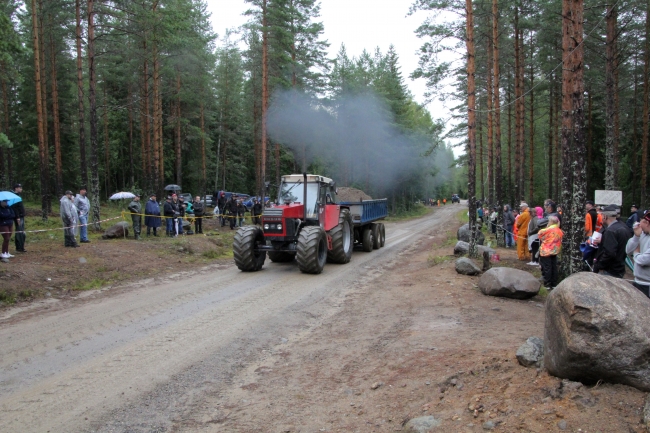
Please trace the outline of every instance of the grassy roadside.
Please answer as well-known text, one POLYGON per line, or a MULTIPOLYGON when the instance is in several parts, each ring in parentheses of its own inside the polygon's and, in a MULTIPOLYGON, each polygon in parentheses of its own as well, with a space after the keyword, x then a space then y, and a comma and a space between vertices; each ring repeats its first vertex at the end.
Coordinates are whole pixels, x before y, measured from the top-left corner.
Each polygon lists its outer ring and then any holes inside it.
POLYGON ((419 218, 429 214, 433 212, 434 208, 426 206, 422 204, 418 204, 410 210, 397 213, 391 214, 383 221, 388 222, 395 222, 406 221, 419 218))

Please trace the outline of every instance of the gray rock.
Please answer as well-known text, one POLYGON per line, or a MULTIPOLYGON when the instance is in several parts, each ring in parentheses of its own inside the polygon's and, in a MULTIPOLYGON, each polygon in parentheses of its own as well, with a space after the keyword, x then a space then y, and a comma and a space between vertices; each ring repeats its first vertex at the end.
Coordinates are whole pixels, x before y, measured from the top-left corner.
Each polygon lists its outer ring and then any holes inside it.
POLYGON ((517 360, 523 367, 539 367, 543 358, 543 340, 538 337, 529 337, 525 343, 520 346, 516 353, 517 360))
MULTIPOLYGON (((457 239, 461 241, 467 242, 469 243, 471 233, 469 229, 469 224, 465 224, 458 229, 457 234, 457 239)), ((485 241, 485 235, 481 231, 477 231, 477 245, 483 245, 485 241)))
MULTIPOLYGON (((454 248, 454 255, 467 255, 469 251, 469 243, 462 241, 458 241, 454 248)), ((477 249, 479 254, 483 254, 486 250, 489 254, 493 254, 496 252, 494 249, 481 245, 477 245, 477 249)))
POLYGON ((566 430, 567 426, 567 424, 566 420, 562 420, 558 422, 557 425, 560 430, 566 430))
POLYGON ((457 273, 465 275, 477 275, 481 273, 481 268, 478 267, 472 260, 468 258, 463 257, 456 260, 455 265, 455 269, 457 273))
POLYGON ((79 263, 83 264, 87 263, 87 259, 83 258, 85 257, 81 257, 77 260, 79 260, 79 263))
POLYGON ((483 429, 486 430, 493 430, 495 427, 495 423, 492 421, 488 421, 483 424, 483 429))
POLYGON ((111 239, 128 237, 128 233, 129 225, 128 223, 123 221, 118 223, 106 230, 102 236, 102 239, 111 239))
POLYGON ((544 346, 544 366, 552 375, 589 384, 601 380, 629 385, 644 391, 650 391, 650 337, 650 300, 629 283, 623 280, 586 272, 575 274, 564 280, 551 292, 546 303, 544 346))
POLYGON ((650 393, 646 398, 645 404, 643 412, 643 420, 644 424, 649 431, 650 429, 650 393))
POLYGON ((528 299, 538 294, 541 284, 533 275, 525 271, 503 267, 499 267, 490 269, 482 275, 478 282, 478 286, 482 293, 486 295, 505 297, 516 299, 528 299))
POLYGON ((441 421, 436 419, 432 416, 426 416, 410 419, 405 426, 405 432, 412 433, 427 433, 431 429, 437 427, 441 424, 441 421))

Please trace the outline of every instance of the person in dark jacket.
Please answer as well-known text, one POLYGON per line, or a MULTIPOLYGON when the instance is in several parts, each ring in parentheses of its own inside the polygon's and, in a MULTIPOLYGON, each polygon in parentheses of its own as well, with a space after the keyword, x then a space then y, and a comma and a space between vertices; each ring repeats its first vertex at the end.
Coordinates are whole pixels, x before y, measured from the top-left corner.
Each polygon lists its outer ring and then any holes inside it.
POLYGON ((237 224, 237 216, 238 212, 237 207, 237 201, 233 194, 230 200, 226 204, 227 217, 230 221, 230 226, 231 230, 234 230, 237 224))
POLYGON ((601 238, 592 242, 599 247, 594 258, 593 272, 618 278, 623 278, 625 271, 626 245, 633 233, 626 224, 616 219, 620 214, 620 210, 618 206, 610 205, 605 207, 601 213, 604 227, 601 238))
POLYGON ((512 232, 513 227, 515 219, 510 207, 507 203, 504 207, 504 213, 503 218, 504 224, 505 242, 506 248, 510 248, 510 247, 514 246, 514 240, 512 232))
POLYGON ((134 232, 134 238, 138 241, 140 238, 141 231, 142 213, 142 206, 140 202, 140 194, 135 194, 135 196, 130 204, 129 203, 128 209, 131 213, 133 230, 134 232))
POLYGON ((226 216, 227 212, 226 210, 226 206, 228 203, 227 198, 226 200, 225 192, 221 191, 220 195, 217 202, 220 212, 221 227, 224 227, 226 222, 226 216))
POLYGON ((261 203, 256 198, 253 200, 254 204, 252 210, 253 224, 259 225, 261 224, 261 220, 260 215, 261 217, 263 208, 261 203))
MULTIPOLYGON (((15 226, 15 232, 14 239, 16 251, 22 253, 26 253, 25 248, 26 234, 24 233, 25 229, 25 210, 23 201, 20 201, 10 206, 15 216, 14 222, 15 226)), ((20 197, 23 189, 21 184, 18 183, 14 185, 13 193, 20 197)))
POLYGON ((199 196, 196 196, 193 204, 195 219, 195 234, 203 234, 202 229, 202 224, 203 218, 205 214, 205 209, 204 205, 201 201, 199 196))
MULTIPOLYGON (((177 235, 183 235, 183 221, 185 217, 186 213, 186 209, 187 207, 183 197, 179 195, 176 202, 178 210, 178 215, 176 221, 176 225, 175 227, 177 235)), ((174 198, 172 198, 172 203, 174 203, 174 198)))
POLYGON ((147 236, 150 236, 151 230, 153 228, 153 235, 157 237, 157 228, 161 226, 161 220, 160 216, 161 214, 160 207, 156 200, 156 193, 151 194, 150 198, 145 207, 145 217, 144 222, 147 229, 147 236))
POLYGON ((173 236, 175 233, 174 227, 175 217, 176 208, 172 201, 172 197, 168 196, 164 205, 163 210, 165 218, 166 224, 166 236, 173 236))
POLYGON ((550 216, 556 216, 560 222, 560 225, 562 222, 562 216, 558 211, 558 205, 554 202, 550 200, 547 200, 544 204, 544 217, 547 218, 550 216))
POLYGON ((247 210, 243 203, 243 199, 239 199, 237 203, 237 213, 239 220, 238 226, 241 227, 243 226, 245 217, 245 214, 247 210))
POLYGON ((4 261, 8 260, 10 257, 14 257, 9 253, 9 243, 12 233, 12 229, 15 219, 15 214, 12 208, 8 206, 8 200, 4 200, 0 202, 0 233, 3 239, 2 244, 1 254, 0 258, 4 261))
POLYGON ((628 218, 626 222, 627 226, 631 229, 633 229, 634 223, 639 222, 641 222, 640 221, 642 217, 639 216, 638 208, 634 203, 631 207, 631 214, 628 218))

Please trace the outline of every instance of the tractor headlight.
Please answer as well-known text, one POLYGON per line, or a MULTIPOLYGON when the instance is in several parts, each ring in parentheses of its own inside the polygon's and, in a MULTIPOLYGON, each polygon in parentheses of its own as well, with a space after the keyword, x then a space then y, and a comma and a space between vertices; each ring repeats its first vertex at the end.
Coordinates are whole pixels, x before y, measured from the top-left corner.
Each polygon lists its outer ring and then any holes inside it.
POLYGON ((282 230, 282 224, 277 224, 276 228, 278 229, 276 230, 282 230))
POLYGON ((264 226, 264 230, 269 230, 269 224, 265 224, 264 226))

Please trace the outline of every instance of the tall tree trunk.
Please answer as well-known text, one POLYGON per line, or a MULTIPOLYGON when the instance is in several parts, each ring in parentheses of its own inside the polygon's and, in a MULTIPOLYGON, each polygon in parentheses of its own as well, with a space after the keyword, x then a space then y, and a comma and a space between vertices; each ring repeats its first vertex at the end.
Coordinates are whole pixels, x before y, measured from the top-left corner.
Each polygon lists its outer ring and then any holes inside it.
MULTIPOLYGON (((484 155, 483 134, 481 118, 480 112, 478 115, 477 113, 476 128, 476 132, 478 136, 478 151, 479 177, 480 181, 481 191, 480 197, 482 202, 485 202, 485 188, 484 165, 484 155)), ((368 168, 365 172, 369 173, 368 168)), ((367 186, 366 189, 367 191, 369 186, 367 186)))
POLYGON ((203 193, 207 193, 207 183, 206 156, 205 133, 204 108, 203 102, 201 103, 200 116, 201 140, 201 146, 202 176, 201 181, 202 191, 201 196, 203 193))
POLYGON ((43 99, 41 93, 42 88, 41 83, 41 70, 39 33, 38 14, 36 0, 31 0, 32 14, 32 25, 34 52, 35 91, 36 97, 37 123, 39 155, 41 203, 42 218, 45 222, 48 218, 48 198, 49 192, 46 166, 48 165, 48 161, 45 144, 44 132, 43 99))
POLYGON ((49 214, 52 210, 50 182, 50 159, 49 136, 48 128, 49 130, 49 121, 47 101, 47 82, 46 80, 47 74, 45 48, 46 43, 44 33, 44 15, 43 0, 39 0, 39 42, 40 56, 41 82, 41 91, 43 115, 44 122, 43 124, 45 151, 47 160, 47 164, 45 168, 46 174, 48 191, 47 198, 47 208, 49 214))
POLYGON ((56 179, 56 196, 61 197, 64 191, 63 186, 62 161, 61 149, 59 101, 56 62, 56 53, 53 36, 54 35, 50 34, 51 60, 52 101, 53 105, 53 129, 54 135, 55 157, 56 179))
POLYGON ((563 98, 563 93, 561 89, 555 95, 556 104, 555 107, 555 121, 554 140, 555 144, 554 148, 555 152, 555 163, 554 167, 555 175, 555 192, 552 197, 556 202, 561 198, 560 189, 562 183, 561 180, 561 168, 562 164, 561 151, 561 143, 560 132, 563 116, 562 108, 563 98))
POLYGON ((551 74, 549 82, 549 118, 547 150, 548 168, 547 173, 548 177, 547 198, 551 197, 553 193, 553 181, 554 183, 553 174, 553 136, 554 114, 554 93, 555 89, 553 75, 551 74))
POLYGON ((153 190, 153 165, 152 167, 153 155, 151 141, 151 125, 149 81, 148 48, 147 49, 146 33, 143 45, 144 57, 143 72, 143 85, 142 89, 143 107, 142 117, 143 123, 141 127, 143 139, 142 146, 142 153, 143 175, 145 178, 148 189, 153 190))
POLYGON ((92 219, 95 230, 101 230, 100 219, 100 192, 98 162, 98 122, 96 100, 96 75, 94 46, 95 38, 94 34, 95 30, 94 17, 95 13, 94 8, 94 0, 88 0, 87 12, 88 14, 88 36, 87 47, 89 74, 89 103, 90 125, 90 143, 91 193, 91 202, 93 214, 92 219))
POLYGON ((262 187, 259 196, 265 197, 264 187, 266 178, 267 134, 267 114, 269 93, 268 84, 268 50, 267 5, 267 0, 263 0, 262 7, 262 30, 263 34, 262 47, 262 90, 261 123, 261 148, 260 175, 262 187))
POLYGON ((520 56, 518 72, 519 76, 520 92, 518 101, 519 103, 519 108, 518 112, 519 118, 518 141, 519 145, 518 150, 519 170, 520 174, 518 187, 519 195, 516 200, 523 201, 525 194, 525 162, 526 158, 525 145, 525 113, 525 76, 524 72, 525 66, 524 37, 523 30, 520 29, 519 33, 519 56, 520 56))
POLYGON ((165 181, 165 171, 163 137, 163 119, 162 90, 162 75, 158 72, 157 98, 158 104, 157 114, 158 112, 158 128, 159 130, 158 135, 159 145, 158 143, 159 155, 159 180, 160 184, 159 188, 163 188, 163 185, 165 181))
MULTIPOLYGON (((502 165, 501 136, 501 118, 500 95, 499 47, 498 38, 499 33, 498 28, 498 0, 493 0, 492 5, 493 32, 492 37, 494 54, 493 55, 493 73, 494 77, 493 84, 494 108, 493 123, 494 121, 494 153, 495 157, 494 166, 494 187, 496 195, 496 200, 495 204, 499 213, 499 227, 503 227, 503 216, 502 165)), ((498 246, 504 246, 503 231, 499 228, 497 234, 497 242, 498 246)))
POLYGON ((175 159, 176 182, 179 185, 181 185, 182 179, 182 164, 181 141, 181 101, 180 97, 181 85, 181 79, 180 74, 177 70, 176 81, 176 125, 175 130, 176 134, 175 141, 175 153, 176 161, 175 159))
POLYGON ((534 139, 534 65, 533 56, 534 52, 533 36, 531 32, 530 39, 531 46, 530 59, 530 69, 529 73, 530 87, 530 107, 529 111, 530 115, 529 138, 529 191, 528 198, 531 204, 534 200, 534 146, 535 148, 534 139))
POLYGON ((646 210, 649 203, 650 205, 650 200, 648 200, 648 135, 650 135, 650 3, 646 9, 645 24, 645 52, 643 70, 643 140, 641 146, 641 207, 646 210))
POLYGON ((584 109, 583 96, 584 92, 583 71, 583 0, 563 0, 563 108, 562 143, 563 162, 562 171, 562 203, 566 206, 562 226, 564 234, 561 274, 565 277, 582 269, 582 254, 579 247, 583 239, 583 208, 586 197, 586 174, 584 161, 586 156, 584 137, 584 109))
POLYGON ((492 43, 491 38, 487 38, 487 87, 487 167, 487 178, 488 190, 487 201, 491 206, 494 202, 494 187, 493 183, 494 179, 494 172, 493 133, 493 107, 492 70, 492 43))
MULTIPOLYGON (((521 107, 520 103, 522 94, 520 78, 519 72, 521 59, 520 52, 519 34, 520 34, 518 21, 519 19, 519 6, 516 0, 515 3, 514 28, 515 37, 514 40, 514 70, 515 98, 514 102, 515 120, 515 165, 514 182, 515 200, 520 200, 522 195, 521 186, 521 180, 523 175, 522 170, 523 161, 520 161, 522 144, 520 140, 520 124, 521 118, 520 113, 521 107)), ((517 206, 514 201, 511 206, 517 206)))
POLYGON ((507 115, 507 122, 508 130, 507 141, 508 163, 508 196, 512 204, 514 204, 515 191, 514 187, 512 167, 512 125, 512 93, 509 85, 506 93, 507 115))
POLYGON ((80 171, 82 186, 87 188, 88 182, 88 177, 86 155, 85 119, 84 95, 83 82, 82 59, 82 32, 80 0, 75 0, 76 26, 76 39, 75 37, 77 57, 76 59, 77 69, 77 85, 78 107, 79 146, 80 166, 80 171))
POLYGON ((617 55, 616 51, 617 13, 615 5, 608 5, 606 17, 606 72, 605 76, 606 110, 606 133, 605 146, 606 150, 605 167, 605 190, 611 190, 616 189, 618 165, 617 156, 618 144, 615 138, 617 134, 615 128, 615 108, 616 90, 615 81, 616 59, 617 55))
MULTIPOLYGON (((9 137, 10 126, 9 119, 9 94, 7 88, 7 84, 5 80, 0 80, 2 83, 3 103, 4 111, 4 133, 9 137)), ((13 186, 13 176, 12 157, 12 153, 9 147, 6 151, 6 161, 7 167, 6 172, 1 173, 4 176, 7 188, 13 186)), ((3 69, 4 71, 4 64, 3 69)))
POLYGON ((588 91, 588 112, 587 116, 588 122, 587 134, 586 147, 587 156, 586 163, 586 173, 588 184, 590 180, 593 162, 592 150, 593 148, 593 100, 592 93, 588 91))
POLYGON ((134 151, 133 146, 134 138, 133 140, 134 131, 133 108, 133 90, 131 86, 129 86, 128 95, 128 106, 129 128, 129 187, 133 190, 135 186, 134 163, 134 151))
POLYGON ((111 180, 110 157, 109 129, 108 126, 109 121, 108 114, 108 101, 107 96, 106 83, 104 83, 103 90, 103 101, 104 105, 103 114, 104 138, 104 145, 105 161, 104 165, 105 175, 105 192, 107 201, 110 196, 111 186, 110 182, 111 180))
POLYGON ((467 65, 468 105, 468 186, 469 208, 469 226, 471 234, 470 238, 469 255, 474 257, 477 256, 476 242, 477 238, 476 233, 477 229, 476 224, 477 211, 476 206, 476 102, 475 79, 475 50, 473 9, 472 0, 466 0, 466 31, 467 65))
POLYGON ((159 122, 158 103, 159 91, 158 87, 159 81, 159 64, 157 47, 154 41, 153 50, 153 67, 152 90, 153 100, 152 104, 153 116, 153 143, 152 147, 153 159, 153 191, 161 191, 160 172, 160 150, 159 145, 160 141, 159 134, 160 131, 158 123, 159 122))

